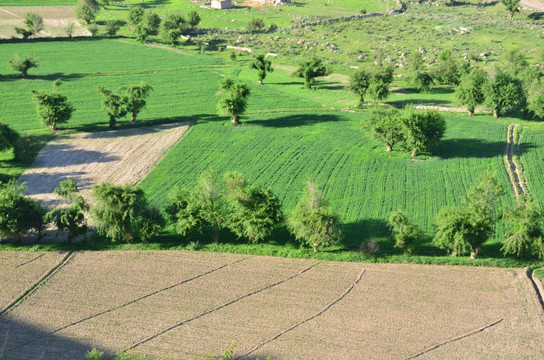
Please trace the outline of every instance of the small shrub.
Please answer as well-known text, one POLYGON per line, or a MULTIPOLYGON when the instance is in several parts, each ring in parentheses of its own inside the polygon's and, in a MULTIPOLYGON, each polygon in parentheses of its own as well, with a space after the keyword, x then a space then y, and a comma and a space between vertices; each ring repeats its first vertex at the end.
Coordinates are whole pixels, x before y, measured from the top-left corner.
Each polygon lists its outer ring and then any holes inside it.
POLYGON ((87 29, 90 33, 92 37, 94 37, 96 36, 98 32, 98 28, 97 25, 93 24, 87 27, 87 29))
POLYGON ((372 237, 369 241, 365 241, 361 243, 359 250, 362 253, 366 256, 372 256, 378 253, 379 251, 379 244, 373 240, 375 239, 373 238, 372 237))
POLYGON ((111 20, 107 22, 105 26, 105 30, 107 35, 112 36, 116 35, 120 27, 119 23, 115 20, 111 20))
POLYGON ((87 351, 87 352, 85 356, 85 360, 105 360, 104 353, 100 351, 95 348, 91 349, 93 350, 87 351))
POLYGON ((187 250, 196 251, 197 251, 203 248, 203 245, 201 244, 197 241, 192 241, 188 243, 186 247, 187 250))

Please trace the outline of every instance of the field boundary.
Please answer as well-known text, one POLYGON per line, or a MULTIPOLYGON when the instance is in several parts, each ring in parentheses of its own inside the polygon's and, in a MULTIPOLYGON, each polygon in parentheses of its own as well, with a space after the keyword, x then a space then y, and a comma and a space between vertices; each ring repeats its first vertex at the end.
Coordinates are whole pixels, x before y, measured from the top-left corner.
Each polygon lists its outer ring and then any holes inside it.
POLYGON ((224 268, 246 260, 251 257, 248 256, 233 262, 228 263, 199 274, 169 286, 162 288, 117 306, 91 315, 48 332, 39 337, 35 338, 11 348, 10 348, 5 351, 12 351, 48 337, 58 332, 92 319, 125 307, 142 300, 155 295, 159 293, 167 291, 171 289, 202 277, 211 274, 224 268))
POLYGON ((254 295, 284 283, 293 279, 301 275, 310 270, 319 264, 319 262, 317 262, 290 276, 284 279, 271 284, 238 297, 228 302, 214 308, 205 311, 188 319, 182 321, 172 326, 154 334, 127 347, 123 352, 127 352, 162 335, 183 325, 198 319, 204 316, 227 307, 240 301, 246 298, 254 295))
POLYGON ((353 289, 360 281, 363 275, 366 271, 366 269, 363 269, 355 281, 337 298, 325 306, 322 310, 315 314, 295 324, 281 332, 269 339, 259 344, 254 347, 248 352, 233 359, 237 360, 245 357, 256 351, 271 342, 302 325, 311 321, 324 313, 350 293, 353 289))
POLYGON ((468 333, 452 338, 440 343, 418 353, 404 359, 407 360, 414 359, 434 350, 444 345, 457 341, 461 340, 465 338, 476 334, 492 327, 501 323, 504 319, 502 318, 498 320, 477 329, 468 333))
POLYGON ((74 251, 69 251, 63 258, 60 262, 51 269, 34 284, 15 300, 9 304, 0 312, 0 316, 3 316, 14 308, 32 294, 39 286, 43 284, 72 259, 75 253, 74 251))
POLYGON ((515 134, 516 134, 515 130, 518 125, 513 123, 508 126, 506 143, 505 154, 504 159, 507 173, 512 187, 515 195, 517 197, 526 193, 527 193, 527 190, 523 183, 523 175, 521 170, 519 166, 514 159, 514 148, 515 146, 518 158, 521 158, 521 152, 519 144, 520 140, 519 131, 516 139, 515 134))

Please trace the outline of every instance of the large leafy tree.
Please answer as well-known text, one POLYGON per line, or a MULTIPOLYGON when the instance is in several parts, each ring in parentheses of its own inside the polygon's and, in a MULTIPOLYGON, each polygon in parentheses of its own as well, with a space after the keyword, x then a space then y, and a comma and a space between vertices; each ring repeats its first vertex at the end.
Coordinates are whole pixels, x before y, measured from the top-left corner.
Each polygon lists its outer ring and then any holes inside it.
POLYGON ((485 87, 485 95, 487 103, 492 107, 494 118, 498 118, 501 112, 506 109, 519 105, 524 105, 526 101, 526 94, 522 82, 518 79, 507 73, 499 71, 492 80, 488 81, 485 87))
POLYGON ((476 106, 482 104, 485 100, 485 87, 488 80, 488 76, 486 72, 478 68, 473 68, 470 72, 465 74, 460 78, 460 82, 455 91, 456 96, 460 103, 467 106, 467 109, 469 116, 473 116, 476 106))
POLYGON ((24 58, 20 58, 18 54, 14 54, 10 60, 8 64, 10 68, 11 68, 15 71, 21 72, 22 78, 27 78, 28 70, 32 68, 37 68, 39 65, 37 60, 32 56, 24 58))
POLYGON ((54 223, 57 228, 57 234, 61 233, 66 230, 67 232, 68 241, 70 242, 80 236, 86 237, 88 230, 87 220, 86 215, 89 210, 89 206, 83 197, 80 194, 76 184, 73 180, 69 179, 59 183, 60 189, 55 189, 55 194, 62 198, 62 203, 47 213, 44 217, 45 223, 54 223))
POLYGON ((122 186, 116 186, 110 183, 103 183, 93 188, 93 193, 94 201, 91 210, 91 215, 97 227, 98 233, 107 237, 115 241, 121 240, 122 241, 131 242, 136 239, 147 241, 154 235, 158 234, 164 226, 164 220, 158 210, 148 205, 144 192, 139 188, 126 184, 122 186))
POLYGON ((20 241, 22 235, 32 230, 38 231, 40 233, 43 227, 43 218, 46 211, 38 202, 24 195, 24 186, 16 184, 14 180, 4 184, 0 184, 0 239, 14 237, 16 241, 20 241))
POLYGON ((432 110, 418 111, 412 108, 408 108, 405 112, 402 118, 404 128, 404 132, 403 136, 405 145, 411 150, 412 156, 416 156, 419 152, 432 146, 438 143, 445 133, 446 127, 446 123, 443 116, 439 112, 432 110))
POLYGON ((228 205, 227 220, 229 228, 239 237, 246 237, 251 243, 256 243, 269 236, 272 231, 283 219, 283 215, 279 200, 272 192, 270 188, 251 186, 241 173, 235 172, 230 172, 225 174, 226 188, 226 197, 228 205))
POLYGON ((461 68, 458 60, 454 58, 452 53, 450 49, 445 49, 439 53, 436 64, 433 69, 433 77, 439 84, 446 85, 455 85, 459 84, 461 73, 461 68))
POLYGON ((146 100, 149 96, 151 91, 153 91, 153 87, 149 84, 142 81, 138 84, 132 84, 123 86, 119 89, 125 92, 125 95, 123 101, 126 107, 126 111, 131 114, 131 123, 134 123, 138 114, 146 105, 146 100))
POLYGON ((263 85, 263 81, 269 72, 273 72, 272 63, 270 60, 266 59, 264 55, 256 55, 254 61, 250 63, 250 68, 258 71, 258 83, 263 85))
POLYGON ((324 246, 330 245, 336 242, 342 237, 339 228, 339 217, 331 208, 327 200, 323 198, 323 194, 313 180, 309 179, 303 195, 288 220, 288 228, 298 241, 311 247, 316 252, 324 246))
POLYGON ((239 124, 239 116, 245 112, 247 105, 248 97, 250 94, 250 89, 246 84, 239 82, 235 82, 226 76, 220 83, 220 87, 223 92, 223 94, 217 105, 218 110, 220 115, 230 115, 233 124, 239 124))
POLYGON ((479 183, 473 186, 467 191, 466 200, 466 205, 460 207, 450 208, 443 208, 439 213, 435 219, 435 225, 437 230, 433 239, 433 243, 440 247, 452 252, 455 255, 461 255, 470 251, 472 256, 477 255, 482 244, 488 240, 492 233, 494 225, 496 221, 496 204, 497 200, 503 193, 503 188, 492 173, 484 173, 480 178, 479 183))
POLYGON ((324 65, 320 59, 314 58, 299 65, 299 67, 293 74, 294 77, 303 78, 305 82, 305 88, 311 89, 314 82, 315 82, 315 78, 320 77, 326 76, 330 74, 331 70, 324 65))
POLYGON ((188 17, 187 24, 188 24, 190 29, 193 29, 197 27, 201 20, 201 18, 200 14, 196 11, 193 10, 188 13, 188 17))
POLYGON ((123 117, 127 114, 127 108, 126 103, 122 97, 105 88, 100 86, 97 91, 102 95, 102 99, 101 103, 102 107, 107 113, 109 117, 109 127, 113 129, 116 125, 117 120, 123 117))
POLYGON ((503 212, 503 217, 509 226, 503 245, 501 249, 505 255, 510 254, 520 257, 528 255, 535 255, 540 259, 544 259, 544 214, 538 207, 535 202, 526 195, 523 195, 518 198, 515 208, 503 212))
POLYGON ((199 204, 194 200, 194 192, 191 192, 186 189, 178 187, 176 187, 169 193, 169 204, 166 209, 170 223, 174 224, 175 231, 183 236, 188 236, 194 232, 201 232, 206 225, 200 214, 199 204))
POLYGON ((88 24, 94 21, 98 12, 100 8, 100 5, 97 0, 80 0, 79 4, 75 11, 76 17, 83 20, 88 24))
POLYGON ((43 90, 33 90, 33 99, 37 109, 37 113, 39 118, 43 124, 50 127, 51 131, 56 131, 57 124, 66 123, 71 118, 72 114, 75 110, 71 103, 69 103, 67 97, 58 93, 55 91, 56 87, 63 83, 59 80, 56 80, 53 85, 52 91, 50 92, 43 90))
POLYGON ((376 107, 371 110, 370 115, 363 118, 362 123, 363 128, 368 129, 372 132, 373 136, 385 143, 386 147, 385 151, 388 152, 392 150, 394 145, 404 139, 404 126, 399 111, 394 108, 386 108, 376 107))

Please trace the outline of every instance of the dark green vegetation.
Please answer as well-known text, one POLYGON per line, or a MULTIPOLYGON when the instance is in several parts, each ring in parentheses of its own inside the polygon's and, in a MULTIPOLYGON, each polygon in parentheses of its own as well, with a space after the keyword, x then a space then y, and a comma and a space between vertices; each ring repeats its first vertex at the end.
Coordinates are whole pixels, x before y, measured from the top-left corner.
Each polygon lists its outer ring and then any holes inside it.
MULTIPOLYGON (((544 199, 544 186, 540 174, 544 134, 541 125, 519 119, 519 112, 494 121, 489 114, 471 117, 443 112, 447 127, 443 140, 437 144, 416 144, 417 136, 399 142, 399 148, 386 152, 359 124, 370 116, 366 109, 354 109, 361 97, 348 92, 349 76, 357 71, 346 66, 392 65, 400 76, 394 78, 388 103, 456 106, 453 85, 460 79, 449 65, 452 59, 460 63, 463 54, 475 64, 486 63, 490 70, 514 43, 528 46, 529 64, 535 63, 543 51, 528 40, 541 41, 539 32, 528 27, 527 20, 509 22, 500 6, 478 7, 470 4, 466 6, 444 7, 411 6, 407 14, 402 16, 359 19, 352 21, 289 29, 273 34, 209 34, 197 38, 210 43, 198 45, 184 43, 174 48, 163 49, 140 45, 130 39, 16 42, 1 44, 0 59, 7 61, 13 53, 34 54, 41 64, 24 80, 14 72, 5 73, 0 89, 4 95, 0 120, 26 135, 44 133, 33 113, 29 91, 46 87, 57 77, 64 80, 63 92, 77 109, 72 118, 61 130, 75 131, 105 129, 109 118, 100 108, 99 85, 109 90, 143 81, 153 85, 154 91, 138 118, 144 122, 190 120, 194 125, 142 184, 152 204, 164 209, 169 192, 177 186, 192 188, 201 174, 211 168, 218 173, 240 171, 256 186, 270 187, 282 202, 286 215, 291 214, 300 198, 306 177, 312 177, 323 190, 333 212, 339 214, 343 236, 341 242, 325 247, 320 257, 341 260, 365 259, 369 243, 374 244, 378 261, 404 261, 411 259, 401 253, 413 251, 412 261, 469 263, 473 260, 440 257, 447 253, 431 242, 434 218, 443 206, 460 206, 467 191, 485 171, 495 172, 503 189, 510 189, 502 158, 507 125, 514 121, 525 125, 522 138, 523 164, 532 194, 540 205, 544 199), (233 126, 223 117, 215 116, 219 82, 224 75, 247 84, 248 101, 242 125, 233 126), (232 61, 227 60, 230 53, 219 50, 241 38, 240 44, 262 51, 276 51, 280 56, 274 62, 275 71, 267 75, 265 85, 255 84, 255 71, 248 68, 253 59, 242 52, 232 61), (412 243, 395 243, 387 223, 390 214, 400 209, 423 233, 412 243), (418 93, 407 81, 406 58, 409 53, 420 54, 422 72, 437 77, 437 83, 428 92, 418 93), (309 84, 313 90, 302 89, 305 81, 290 76, 297 66, 316 55, 334 74, 309 84), (406 150, 422 151, 414 162, 406 150), (495 41, 500 33, 507 38, 499 45, 495 41), (196 55, 195 49, 212 56, 196 55), (452 51, 443 51, 444 46, 452 46, 452 51)), ((171 228, 144 246, 150 248, 184 247, 197 242, 208 250, 248 252, 294 256, 316 256, 298 246, 284 224, 260 245, 247 244, 225 229, 221 235, 221 244, 212 244, 211 227, 184 239, 171 228)), ((498 260, 506 228, 502 220, 495 226, 490 241, 482 245, 478 264, 519 264, 511 259, 498 260)), ((100 11, 97 20, 127 19, 128 7, 112 7, 100 11)), ((148 6, 162 15, 166 10, 179 8, 186 17, 190 2, 177 0, 162 8, 149 1, 148 6)), ((201 27, 214 27, 226 19, 222 12, 203 12, 201 27)), ((303 10, 297 6, 288 6, 262 14, 266 27, 269 15, 283 13, 277 22, 282 27, 287 12, 303 10)), ((234 9, 234 28, 243 29, 238 20, 256 9, 234 9)), ((339 7, 345 16, 360 13, 352 0, 339 7)), ((515 202, 510 190, 497 203, 511 208, 515 202)), ((91 246, 119 248, 144 245, 111 245, 98 238, 91 246)), ((306 19, 298 18, 295 22, 318 20, 312 6, 306 19)), ((123 27, 120 34, 138 36, 133 30, 123 27)), ((159 35, 148 34, 148 41, 162 40, 159 35)), ((125 127, 129 120, 121 120, 120 125, 125 127)))

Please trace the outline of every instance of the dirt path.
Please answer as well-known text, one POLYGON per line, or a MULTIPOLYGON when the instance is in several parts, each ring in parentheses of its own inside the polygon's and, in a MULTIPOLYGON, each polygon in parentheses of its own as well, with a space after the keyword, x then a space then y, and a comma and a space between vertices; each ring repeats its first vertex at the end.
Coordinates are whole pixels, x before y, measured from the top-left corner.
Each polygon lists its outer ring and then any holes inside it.
POLYGON ((544 3, 536 0, 531 0, 533 1, 527 0, 521 0, 520 3, 520 4, 525 6, 531 8, 544 12, 544 3))
POLYGON ((188 123, 177 124, 155 125, 137 128, 89 133, 82 133, 66 136, 61 136, 49 142, 41 151, 32 165, 19 179, 19 183, 26 183, 26 193, 49 206, 55 206, 61 199, 54 194, 54 190, 60 181, 71 179, 75 181, 84 197, 89 198, 92 187, 100 182, 110 182, 118 185, 126 183, 136 184, 142 180, 170 148, 185 134, 189 127, 188 123))
POLYGON ((510 124, 507 131, 507 136, 505 154, 504 159, 506 168, 515 196, 523 195, 527 192, 525 178, 523 173, 516 161, 515 154, 519 160, 521 153, 519 144, 521 136, 519 132, 515 135, 515 130, 518 125, 516 124, 510 124))

